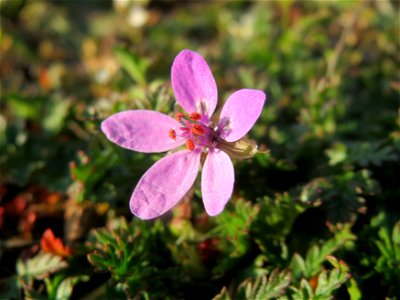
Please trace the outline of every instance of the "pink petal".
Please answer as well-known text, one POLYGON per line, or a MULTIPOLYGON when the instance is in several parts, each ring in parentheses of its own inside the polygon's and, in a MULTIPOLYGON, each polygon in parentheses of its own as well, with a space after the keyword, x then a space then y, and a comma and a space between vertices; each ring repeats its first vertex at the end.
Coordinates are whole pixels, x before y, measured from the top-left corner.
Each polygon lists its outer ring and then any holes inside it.
POLYGON ((200 159, 201 153, 194 151, 190 152, 185 150, 166 156, 157 162, 143 175, 135 189, 130 200, 130 208, 133 214, 142 219, 153 219, 165 213, 177 204, 189 190, 196 179, 200 164, 200 159))
POLYGON ((201 113, 208 118, 210 118, 217 104, 217 88, 216 83, 208 65, 204 58, 197 53, 189 50, 183 50, 178 54, 173 63, 171 73, 171 77, 172 85, 177 102, 189 113, 196 112, 201 113))
POLYGON ((220 150, 211 150, 208 155, 203 167, 202 176, 202 196, 206 212, 212 217, 221 213, 232 194, 234 181, 234 169, 231 161, 228 155, 224 152, 220 150))
POLYGON ((219 127, 222 127, 221 137, 230 143, 238 140, 244 136, 253 126, 256 121, 261 114, 266 97, 265 93, 259 90, 247 89, 241 89, 232 94, 228 99, 222 109, 220 116, 219 127))
POLYGON ((148 153, 168 151, 184 144, 184 139, 177 137, 176 141, 169 137, 169 130, 181 128, 181 124, 174 119, 164 114, 158 112, 146 110, 132 110, 130 111, 125 111, 114 114, 102 122, 101 127, 102 130, 108 139, 121 147, 136 151, 148 153))

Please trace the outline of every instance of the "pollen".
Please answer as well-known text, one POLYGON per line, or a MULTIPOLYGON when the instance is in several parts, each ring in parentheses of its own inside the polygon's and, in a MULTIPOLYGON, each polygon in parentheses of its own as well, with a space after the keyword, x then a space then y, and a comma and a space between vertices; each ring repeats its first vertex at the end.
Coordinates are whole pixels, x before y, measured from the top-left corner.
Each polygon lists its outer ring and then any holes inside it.
POLYGON ((191 130, 193 134, 198 135, 204 135, 206 132, 205 128, 202 125, 198 124, 192 124, 191 126, 191 130))
POLYGON ((177 112, 175 115, 175 119, 179 122, 181 122, 181 118, 184 117, 184 114, 180 112, 177 112))
POLYGON ((174 129, 170 129, 168 135, 171 139, 176 140, 176 133, 174 129))
POLYGON ((190 119, 196 121, 200 120, 202 116, 201 115, 201 114, 197 112, 194 112, 190 114, 189 117, 190 119))
POLYGON ((186 148, 191 151, 193 151, 195 149, 195 145, 193 140, 192 139, 188 139, 186 142, 186 148))

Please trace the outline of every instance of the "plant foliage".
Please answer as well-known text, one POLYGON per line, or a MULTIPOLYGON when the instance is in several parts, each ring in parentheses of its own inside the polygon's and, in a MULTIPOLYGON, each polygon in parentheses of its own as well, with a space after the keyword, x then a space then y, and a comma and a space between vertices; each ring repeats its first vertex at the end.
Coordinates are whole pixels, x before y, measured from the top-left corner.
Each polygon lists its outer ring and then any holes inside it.
POLYGON ((399 2, 390 0, 370 1, 209 1, 183 4, 179 1, 40 1, 4 0, 0 3, 0 173, 0 299, 271 299, 400 299, 400 187, 398 181, 400 166, 399 2), (174 57, 183 49, 193 49, 209 61, 219 88, 219 103, 223 103, 232 92, 245 87, 264 90, 269 95, 263 112, 248 137, 259 145, 245 143, 230 153, 235 159, 260 149, 254 157, 235 161, 235 190, 223 213, 211 218, 205 214, 198 182, 173 210, 155 221, 140 221, 131 215, 128 202, 133 189, 146 170, 164 154, 145 155, 117 147, 106 139, 100 129, 101 122, 110 115, 123 110, 148 109, 172 115, 178 110, 170 83, 170 70, 174 57), (52 232, 46 243, 41 243, 43 232, 52 232))

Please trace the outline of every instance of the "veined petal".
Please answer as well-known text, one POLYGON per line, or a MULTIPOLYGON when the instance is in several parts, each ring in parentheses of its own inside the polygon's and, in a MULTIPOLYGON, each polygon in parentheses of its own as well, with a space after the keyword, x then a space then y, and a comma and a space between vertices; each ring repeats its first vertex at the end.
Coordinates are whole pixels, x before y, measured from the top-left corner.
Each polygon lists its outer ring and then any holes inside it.
POLYGON ((177 102, 189 113, 198 112, 209 119, 214 111, 217 104, 217 88, 215 80, 207 63, 202 56, 195 52, 188 50, 183 50, 178 54, 173 63, 171 73, 171 81, 173 89, 177 102))
POLYGON ((205 208, 208 215, 213 216, 217 215, 221 213, 232 194, 234 182, 234 169, 231 160, 227 154, 220 150, 211 150, 208 155, 204 164, 202 174, 202 195, 205 208))
POLYGON ((131 110, 117 113, 104 120, 101 125, 101 129, 109 140, 124 148, 136 151, 148 153, 161 152, 170 150, 184 144, 184 140, 178 136, 175 140, 169 137, 169 130, 172 129, 178 128, 182 125, 172 118, 164 114, 158 112, 146 110, 131 110))
POLYGON ((180 151, 165 157, 157 162, 143 175, 135 189, 130 200, 130 208, 133 214, 142 219, 152 219, 160 216, 165 213, 177 204, 189 190, 195 181, 199 169, 201 152, 192 151, 180 151))
POLYGON ((246 134, 251 129, 261 113, 266 99, 266 96, 264 92, 260 90, 248 89, 241 89, 232 94, 228 99, 222 109, 219 122, 220 134, 223 139, 229 142, 233 142, 238 140, 246 134))

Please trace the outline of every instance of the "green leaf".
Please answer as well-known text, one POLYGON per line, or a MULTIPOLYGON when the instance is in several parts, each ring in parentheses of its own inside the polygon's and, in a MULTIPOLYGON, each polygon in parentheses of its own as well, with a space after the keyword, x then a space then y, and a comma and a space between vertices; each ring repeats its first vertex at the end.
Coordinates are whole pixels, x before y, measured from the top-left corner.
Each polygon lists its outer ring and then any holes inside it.
POLYGON ((69 187, 68 192, 71 197, 79 201, 87 200, 90 195, 93 202, 95 193, 93 191, 98 189, 99 182, 103 179, 105 174, 113 167, 118 160, 118 155, 110 149, 101 149, 97 147, 92 147, 91 152, 87 154, 82 151, 78 151, 78 157, 79 159, 77 163, 73 162, 70 166, 70 170, 74 181, 69 187))
POLYGON ((121 65, 136 82, 142 85, 146 85, 146 75, 147 69, 149 65, 149 61, 146 59, 137 57, 126 49, 121 47, 116 47, 114 52, 117 58, 121 65))
POLYGON ((329 159, 329 164, 332 166, 336 165, 346 160, 347 156, 347 148, 345 144, 341 143, 335 143, 332 148, 327 149, 325 152, 329 159))
POLYGON ((158 292, 166 287, 163 286, 164 282, 177 276, 176 271, 168 267, 168 263, 170 255, 163 239, 164 227, 161 222, 149 223, 136 220, 133 224, 127 224, 124 218, 120 218, 123 221, 117 222, 115 227, 111 229, 100 228, 96 230, 91 242, 92 252, 87 256, 90 263, 94 266, 96 271, 110 272, 116 291, 128 292, 134 296, 141 291, 151 289, 158 292), (157 277, 156 281, 151 279, 157 277))
POLYGON ((240 199, 234 202, 234 207, 230 206, 214 219, 216 225, 208 233, 211 238, 218 238, 220 241, 219 249, 223 249, 224 253, 217 266, 213 269, 213 273, 217 276, 221 276, 236 265, 241 260, 248 250, 250 246, 251 237, 249 235, 250 228, 254 219, 258 213, 259 207, 243 199, 240 199))
POLYGON ((233 256, 240 256, 246 251, 248 244, 249 237, 248 234, 252 220, 254 219, 257 214, 259 210, 259 206, 254 206, 249 202, 240 199, 234 203, 235 209, 232 211, 226 210, 215 218, 216 225, 209 233, 211 236, 229 238, 234 247, 233 248, 231 254, 233 256))
POLYGON ((398 156, 394 152, 394 148, 390 145, 386 145, 386 147, 382 141, 370 141, 366 142, 357 142, 349 143, 348 148, 348 158, 350 162, 356 163, 363 167, 371 165, 380 166, 385 161, 394 161, 398 159, 398 156))
POLYGON ((271 246, 271 241, 279 243, 290 233, 292 226, 299 214, 305 210, 305 205, 293 199, 292 195, 287 192, 282 193, 276 193, 273 198, 268 197, 264 197, 260 203, 260 211, 256 216, 255 222, 252 227, 257 238, 257 242, 264 254, 269 255, 270 248, 265 246, 267 245, 271 246))
POLYGON ((266 275, 262 275, 256 278, 254 283, 252 279, 248 279, 239 285, 235 299, 239 300, 242 299, 272 299, 284 294, 291 280, 291 276, 289 272, 285 271, 279 272, 279 270, 275 268, 268 277, 266 275))
POLYGON ((11 109, 12 113, 21 118, 33 120, 38 120, 41 116, 41 110, 45 99, 41 97, 30 97, 24 96, 16 93, 12 93, 5 96, 6 101, 7 105, 9 105, 11 109))
POLYGON ((389 230, 386 226, 380 228, 378 233, 379 239, 375 243, 379 250, 380 255, 376 263, 375 269, 379 272, 383 274, 386 282, 391 285, 392 283, 395 287, 400 280, 399 265, 400 267, 400 240, 399 236, 400 232, 400 222, 397 222, 393 227, 391 234, 389 230))
POLYGON ((12 277, 2 278, 0 281, 0 299, 14 299, 18 300, 23 299, 22 297, 21 288, 18 284, 18 280, 17 276, 10 276, 12 277))
POLYGON ((306 265, 304 259, 297 253, 295 253, 292 258, 292 259, 290 263, 290 269, 292 270, 294 278, 301 278, 303 274, 307 273, 306 269, 306 265))
POLYGON ((328 225, 333 229, 337 230, 345 223, 354 223, 359 213, 365 212, 365 196, 372 194, 378 191, 378 184, 372 177, 371 171, 366 170, 361 170, 356 172, 352 171, 347 171, 341 174, 332 176, 314 178, 307 184, 302 187, 300 198, 302 202, 308 203, 317 206, 323 205, 328 214, 328 225))
POLYGON ((231 298, 228 293, 226 287, 223 287, 220 293, 213 297, 212 300, 231 300, 231 298))
POLYGON ((81 281, 87 281, 89 280, 89 276, 77 276, 73 277, 69 277, 65 279, 58 285, 55 300, 69 300, 72 293, 74 285, 81 281))
POLYGON ((355 239, 355 237, 350 231, 349 226, 345 226, 342 230, 337 232, 333 238, 327 241, 320 246, 315 244, 310 249, 307 253, 305 260, 302 259, 300 255, 296 254, 293 257, 291 261, 290 266, 293 271, 294 278, 299 278, 303 276, 310 279, 321 271, 322 263, 327 260, 331 261, 332 260, 329 256, 346 243, 355 239))
POLYGON ((43 127, 50 132, 54 133, 58 133, 61 129, 64 124, 64 120, 67 115, 69 110, 70 104, 67 100, 56 97, 51 99, 47 105, 47 110, 46 114, 43 119, 43 127))
POLYGON ((339 269, 334 269, 330 271, 324 271, 319 275, 318 280, 317 289, 316 287, 315 293, 316 297, 320 299, 331 299, 333 291, 340 287, 348 278, 349 277, 347 273, 339 269))
POLYGON ((293 293, 292 296, 294 300, 307 300, 312 299, 314 300, 314 292, 311 286, 307 280, 303 278, 300 283, 300 287, 299 288, 293 287, 290 288, 293 293))
POLYGON ((73 279, 72 277, 68 277, 61 282, 57 289, 56 298, 58 300, 65 300, 69 299, 70 295, 72 294, 73 286, 73 279))
POLYGON ((349 283, 347 285, 347 290, 350 296, 350 299, 353 300, 358 300, 362 299, 362 294, 355 279, 351 278, 349 281, 349 283))
POLYGON ((299 288, 291 287, 293 294, 293 299, 299 299, 327 300, 333 298, 333 292, 338 288, 345 282, 347 281, 350 275, 347 273, 348 269, 347 265, 343 262, 338 260, 332 256, 327 259, 336 267, 332 270, 322 270, 318 275, 318 280, 316 285, 315 290, 309 281, 304 278, 301 279, 300 286, 299 288))

